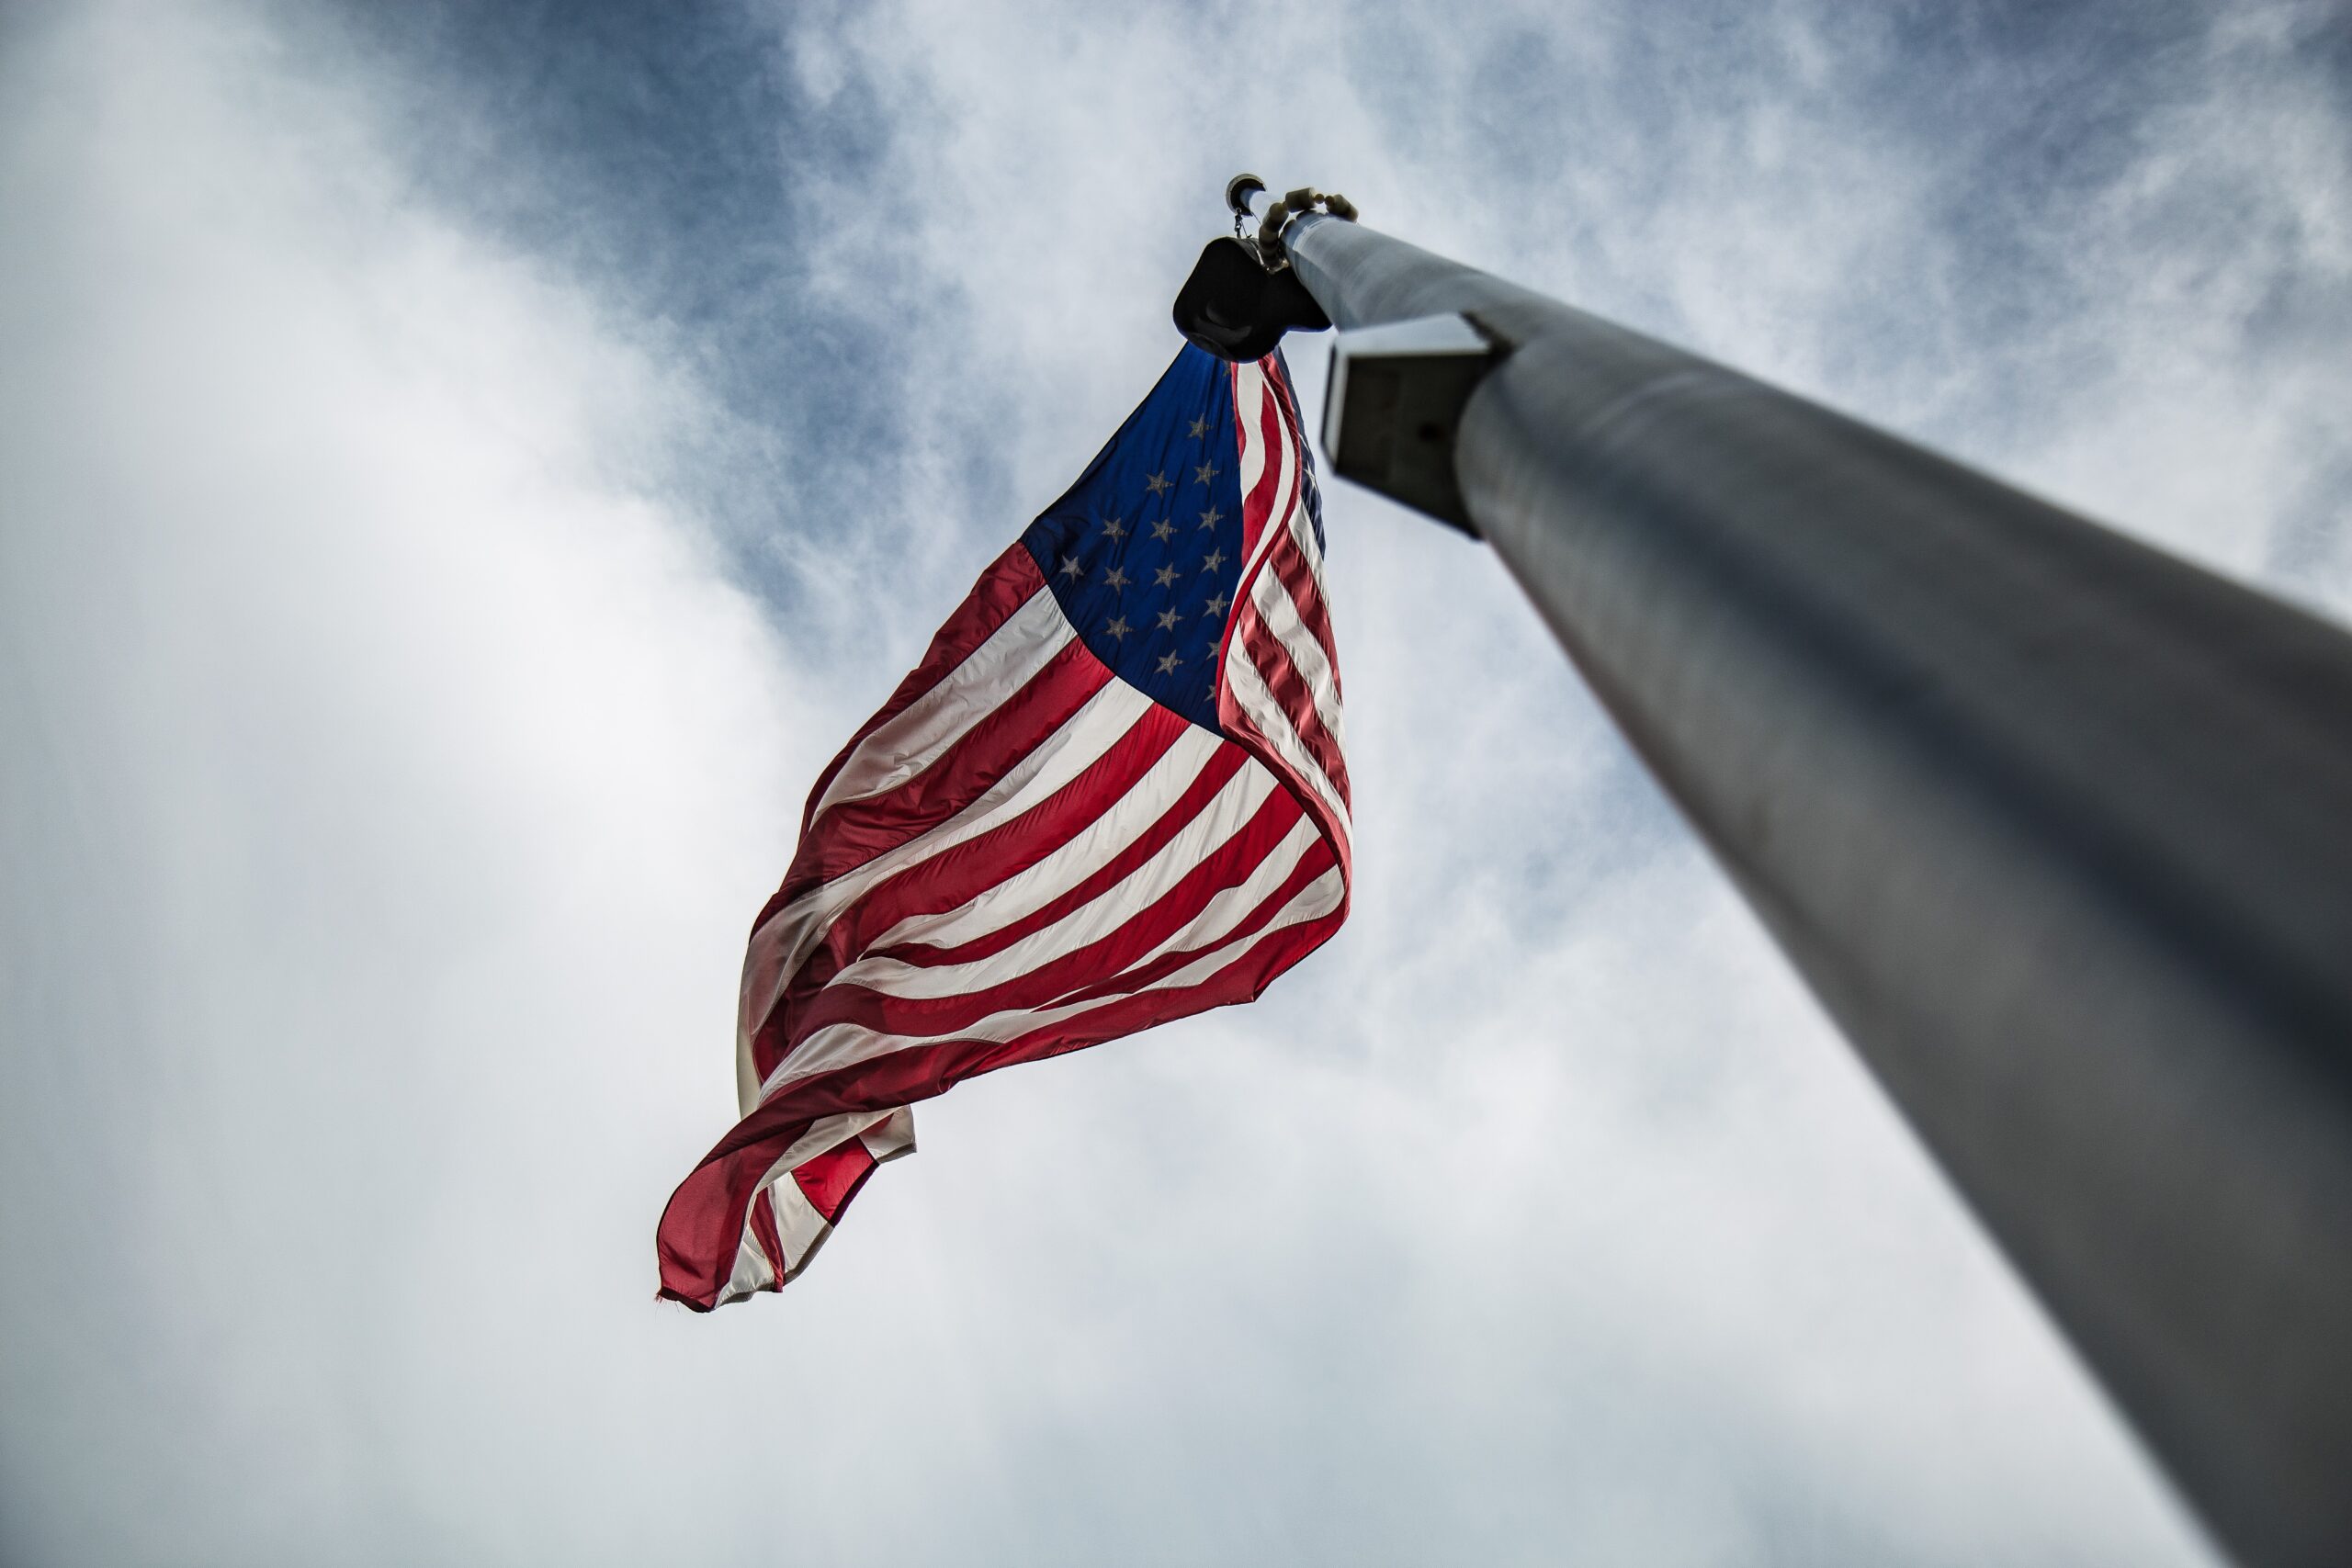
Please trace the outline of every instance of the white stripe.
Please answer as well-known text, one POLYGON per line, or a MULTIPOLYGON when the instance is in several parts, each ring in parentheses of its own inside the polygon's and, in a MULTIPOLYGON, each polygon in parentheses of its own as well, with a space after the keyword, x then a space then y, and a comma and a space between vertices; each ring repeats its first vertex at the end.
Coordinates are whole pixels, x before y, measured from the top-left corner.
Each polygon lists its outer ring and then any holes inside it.
POLYGON ((902 1107, 895 1111, 842 1112, 818 1119, 773 1162, 755 1189, 752 1205, 747 1205, 733 1270, 716 1304, 728 1304, 770 1286, 776 1277, 750 1222, 759 1190, 768 1190, 784 1253, 785 1277, 788 1280, 805 1261, 829 1227, 788 1175, 794 1168, 853 1138, 866 1137, 870 1153, 873 1136, 891 1137, 895 1122, 903 1122, 906 1145, 912 1146, 911 1112, 902 1107))
MULTIPOLYGON (((842 968, 832 983, 859 985, 888 995, 908 998, 935 998, 967 993, 1011 980, 1110 935, 1166 895, 1244 827, 1279 784, 1269 770, 1254 762, 1240 769, 1200 815, 1119 883, 1046 926, 983 958, 958 964, 919 966, 893 957, 867 957, 842 968)), ((957 945, 953 931, 942 932, 951 940, 931 943, 938 947, 957 945)))
MULTIPOLYGON (((1182 988, 1206 980, 1279 931, 1297 924, 1324 916, 1338 907, 1345 893, 1345 878, 1335 865, 1302 887, 1283 908, 1257 931, 1225 944, 1133 994, 1143 994, 1151 990, 1182 988)), ((1311 836, 1310 844, 1320 840, 1310 823, 1301 823, 1311 836)))
MULTIPOLYGON (((1327 803, 1344 834, 1352 832, 1347 806, 1304 744, 1248 654, 1242 636, 1229 636, 1227 646, 1227 687, 1266 741, 1327 803)), ((1255 604, 1261 582, 1271 580, 1286 601, 1289 596, 1267 564, 1271 549, 1287 534, 1295 543, 1312 533, 1297 486, 1298 460, 1294 433, 1276 407, 1276 461, 1280 464, 1277 489, 1265 536, 1246 568, 1241 580, 1255 604)), ((1302 552, 1320 589, 1320 572, 1317 552, 1302 545, 1302 552)), ((1309 688, 1317 693, 1317 708, 1329 727, 1331 715, 1325 712, 1318 687, 1310 680, 1309 688)), ((1261 386, 1261 397, 1272 400, 1273 393, 1261 386)), ((1280 632, 1269 620, 1269 628, 1280 632)))
POLYGON ((1285 419, 1283 424, 1293 488, 1286 520, 1289 535, 1297 547, 1318 594, 1325 592, 1323 550, 1308 504, 1309 472, 1312 467, 1312 455, 1305 449, 1306 439, 1301 433, 1293 430, 1285 419))
POLYGON ((1304 501, 1303 489, 1301 502, 1292 512, 1291 535, 1305 561, 1317 594, 1322 596, 1328 608, 1329 603, 1322 548, 1316 534, 1314 521, 1304 501))
POLYGON ((1116 744, 1154 705, 1148 696, 1114 678, 978 799, 945 823, 803 895, 773 916, 754 932, 748 948, 739 1012, 739 1097, 745 1115, 758 1102, 757 1080, 752 1069, 751 1040, 775 1007, 784 987, 842 908, 887 877, 1011 820, 1061 789, 1116 744))
POLYGON ((811 817, 838 803, 885 794, 931 765, 1012 693, 1020 689, 1076 636, 1050 590, 1042 587, 978 648, 928 692, 865 739, 831 782, 811 817))
POLYGON ((1051 796, 1114 748, 1154 705, 1140 691, 1116 679, 1107 682, 1071 716, 967 807, 938 826, 800 896, 769 919, 753 934, 745 972, 744 1019, 752 1029, 764 1021, 782 982, 796 971, 840 910, 875 885, 903 869, 1000 826, 1051 796))
MULTIPOLYGON (((819 1049, 823 1058, 816 1072, 949 1042, 1007 1041, 1046 1025, 1080 1019, 1089 1012, 1159 990, 1178 989, 1202 983, 1247 957, 1251 949, 1286 928, 1329 914, 1344 896, 1346 883, 1336 866, 1309 882, 1265 927, 1204 953, 1167 976, 1129 991, 1053 1008, 1005 1010, 947 1034, 922 1037, 888 1033, 854 1024, 832 1025, 812 1036, 792 1058, 796 1067, 805 1052, 819 1049)), ((782 1077, 781 1073, 766 1092, 772 1094, 804 1077, 782 1077)), ((1307 848, 1319 840, 1311 825, 1304 823, 1307 848)), ((1241 906, 1245 911, 1259 900, 1252 899, 1241 906)), ((1271 888, 1259 889, 1259 899, 1271 888)))
MULTIPOLYGON (((1291 523, 1291 510, 1298 502, 1298 463, 1295 439, 1288 423, 1276 405, 1273 409, 1275 438, 1271 459, 1276 466, 1276 485, 1269 505, 1267 524, 1261 537, 1255 543, 1239 581, 1248 585, 1291 523)), ((1263 401, 1273 402, 1272 391, 1263 392, 1263 401)))
MULTIPOLYGON (((1046 1024, 1075 1017, 1128 996, 1194 982, 1223 967, 1214 948, 1170 976, 1121 993, 1057 1007, 1010 1009, 978 1020, 971 1025, 935 1036, 915 1037, 882 1032, 862 1024, 836 1023, 816 1031, 781 1062, 762 1091, 764 1099, 808 1077, 917 1045, 966 1040, 1005 1041, 1046 1024)), ((1165 953, 1220 940, 1289 875, 1300 859, 1320 840, 1319 829, 1304 817, 1246 880, 1222 890, 1189 922, 1135 962, 1125 974, 1143 968, 1165 953)), ((1296 916, 1267 927, 1270 931, 1311 916, 1296 916)), ((1336 869, 1309 886, 1317 886, 1336 876, 1336 869)))
POLYGON ((723 1305, 743 1299, 773 1285, 776 1278, 775 1271, 750 1225, 746 1224, 740 1235, 737 1253, 729 1280, 717 1299, 716 1305, 723 1305))
POLYGON ((950 947, 984 936, 1021 919, 1062 896, 1115 858, 1172 807, 1227 742, 1220 734, 1187 724, 1182 735, 1124 796, 1062 846, 1033 865, 992 886, 956 909, 907 917, 875 940, 874 948, 920 942, 933 947, 950 947))
POLYGON ((890 1112, 885 1121, 866 1129, 859 1135, 868 1153, 877 1163, 915 1151, 915 1133, 911 1107, 899 1107, 890 1112))
POLYGON ((787 1280, 798 1272, 824 1240, 831 1227, 788 1174, 768 1186, 787 1280))
POLYGON ((1246 502, 1263 472, 1266 454, 1260 425, 1265 389, 1263 372, 1255 362, 1235 365, 1232 374, 1234 397, 1240 441, 1238 474, 1239 492, 1246 502))
POLYGON ((1250 876, 1217 892, 1193 919, 1131 967, 1129 973, 1167 953, 1224 940, 1269 894, 1289 877, 1306 854, 1321 841, 1320 829, 1303 815, 1259 863, 1250 876))
POLYGON ((1244 649, 1242 638, 1238 635, 1230 639, 1226 664, 1226 684, 1228 692, 1274 752, 1323 798, 1343 835, 1351 836, 1351 820, 1347 806, 1306 748, 1244 649))
POLYGON ((1314 703, 1317 714, 1335 744, 1344 745, 1343 716, 1334 671, 1320 645, 1300 615, 1293 595, 1277 572, 1270 569, 1261 574, 1250 596, 1261 620, 1298 672, 1314 703))
POLYGON ((762 1177, 761 1185, 770 1184, 790 1171, 844 1143, 887 1122, 895 1112, 888 1111, 861 1111, 837 1113, 818 1119, 778 1156, 762 1177))

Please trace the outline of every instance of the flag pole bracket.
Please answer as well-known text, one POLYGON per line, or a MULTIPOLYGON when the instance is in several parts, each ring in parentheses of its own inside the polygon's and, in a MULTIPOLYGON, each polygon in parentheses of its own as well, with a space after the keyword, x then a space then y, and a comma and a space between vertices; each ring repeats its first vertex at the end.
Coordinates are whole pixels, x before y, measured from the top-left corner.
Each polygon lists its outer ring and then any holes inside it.
POLYGON ((1334 473, 1421 512, 1474 538, 1480 537, 1455 478, 1455 436, 1471 393, 1508 349, 1470 315, 1438 314, 1337 333, 1326 391, 1323 442, 1334 473))
POLYGON ((1177 297, 1171 312, 1179 332, 1195 345, 1233 362, 1255 360, 1273 352, 1288 331, 1326 331, 1332 323, 1291 268, 1281 240, 1284 225, 1302 212, 1318 212, 1352 221, 1357 209, 1343 197, 1298 186, 1267 207, 1254 237, 1246 232, 1253 200, 1269 190, 1261 177, 1244 172, 1227 182, 1224 200, 1234 220, 1235 233, 1209 242, 1177 297))

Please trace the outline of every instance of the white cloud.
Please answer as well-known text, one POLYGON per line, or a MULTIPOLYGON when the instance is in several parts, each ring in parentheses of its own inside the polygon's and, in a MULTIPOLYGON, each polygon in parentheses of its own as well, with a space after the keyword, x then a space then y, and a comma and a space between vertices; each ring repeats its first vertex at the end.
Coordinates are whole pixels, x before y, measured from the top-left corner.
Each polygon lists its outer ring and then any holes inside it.
MULTIPOLYGON (((695 1320, 650 1304, 653 1215, 729 1113, 732 978, 747 921, 780 869, 804 784, 983 560, 1067 480, 1172 350, 1162 310, 1234 167, 1348 188, 1375 220, 1904 424, 2250 573, 2340 446, 2313 420, 2339 374, 2306 343, 2266 371, 2250 346, 2271 293, 2341 286, 2340 126, 2296 78, 2253 104, 2278 39, 2243 28, 2085 216, 2070 276, 2101 308, 2045 342, 1957 342, 1973 290, 1917 148, 1872 139, 1849 82, 1896 43, 1775 10, 1715 47, 1756 62, 1704 115, 1649 72, 1701 43, 1625 10, 1396 8, 1376 29, 1293 9, 1231 43, 1220 17, 906 6, 778 25, 808 92, 868 87, 897 112, 888 181, 842 197, 813 252, 812 299, 897 323, 910 451, 876 472, 871 516, 815 519, 777 498, 807 622, 769 625, 668 479, 680 456, 752 451, 667 331, 434 211, 373 111, 367 60, 297 66, 249 13, 85 13, 21 35, 6 65, 0 459, 7 926, 0 1133, 0 1554, 46 1561, 1046 1560, 2199 1561, 2192 1531, 1779 959, 1640 774, 1483 550, 1351 491, 1329 499, 1361 803, 1359 909, 1346 933, 1257 1006, 965 1087, 921 1113, 925 1153, 882 1174, 819 1266, 785 1297, 695 1320), (2250 188, 2278 243, 2236 261, 2150 217, 2218 180, 2250 188), (1846 320, 1892 273, 1918 294, 1917 338, 1879 342, 1846 320), (977 437, 1006 465, 991 479, 962 466, 977 437)), ((763 447, 746 483, 792 468, 763 447)))

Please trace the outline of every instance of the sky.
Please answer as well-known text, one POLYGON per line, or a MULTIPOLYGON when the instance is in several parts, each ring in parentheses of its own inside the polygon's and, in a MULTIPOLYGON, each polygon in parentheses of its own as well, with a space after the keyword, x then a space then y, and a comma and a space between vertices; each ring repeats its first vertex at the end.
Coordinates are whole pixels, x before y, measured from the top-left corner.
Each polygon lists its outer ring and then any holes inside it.
MULTIPOLYGON (((1258 1003, 967 1085, 921 1111, 922 1154, 878 1175, 819 1263, 786 1292, 701 1318, 653 1301, 652 1225, 671 1189, 732 1119, 734 984, 750 920, 782 873, 807 785, 988 561, 1069 481, 1176 350, 1167 309, 1237 170, 1345 191, 1374 225, 1778 381, 2341 620, 2352 608, 2352 28, 2321 5, 1539 4, 1111 7, 1096 4, 31 4, 0 11, 0 1563, 1070 1562, 2209 1563, 2211 1548, 1480 547, 1344 484, 1326 493, 1331 591, 1348 682, 1358 872, 1351 924, 1258 1003)), ((1313 417, 1327 350, 1290 344, 1313 417)))

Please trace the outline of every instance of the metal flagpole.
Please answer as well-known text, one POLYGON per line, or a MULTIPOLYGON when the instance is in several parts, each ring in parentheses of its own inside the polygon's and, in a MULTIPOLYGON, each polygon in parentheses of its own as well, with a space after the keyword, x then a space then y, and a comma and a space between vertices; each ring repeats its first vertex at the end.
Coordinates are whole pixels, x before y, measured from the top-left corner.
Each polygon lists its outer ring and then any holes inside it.
POLYGON ((1804 399, 1326 212, 1298 191, 1265 243, 1339 328, 1325 435, 1336 469, 1487 540, 1644 758, 2178 1485, 2228 1547, 2253 1564, 2352 1564, 2352 636, 1804 399))

